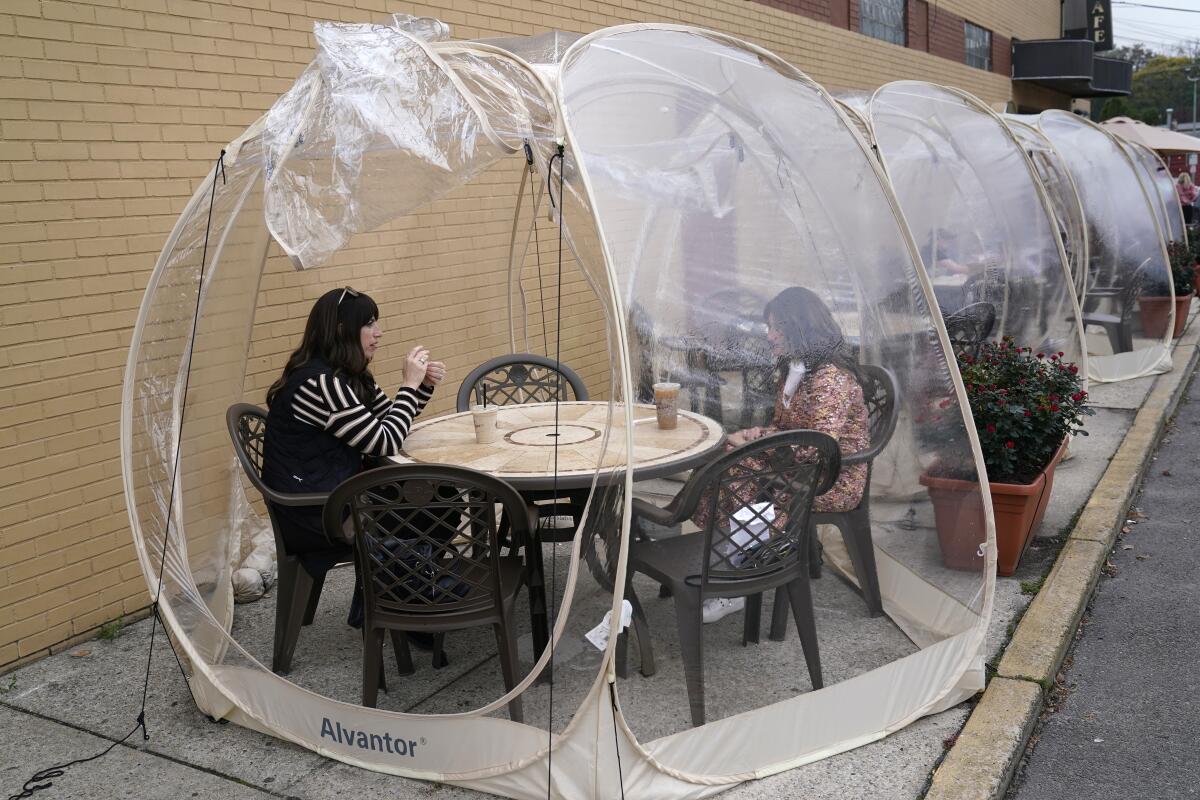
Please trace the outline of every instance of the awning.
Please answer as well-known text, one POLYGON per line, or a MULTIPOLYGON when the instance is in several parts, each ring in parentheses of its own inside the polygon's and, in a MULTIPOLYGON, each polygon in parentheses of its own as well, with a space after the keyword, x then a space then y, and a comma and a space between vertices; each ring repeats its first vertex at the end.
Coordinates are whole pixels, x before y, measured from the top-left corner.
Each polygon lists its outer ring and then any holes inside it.
POLYGON ((1100 124, 1106 130, 1123 138, 1158 151, 1183 152, 1200 152, 1200 138, 1153 126, 1125 116, 1111 118, 1100 124))

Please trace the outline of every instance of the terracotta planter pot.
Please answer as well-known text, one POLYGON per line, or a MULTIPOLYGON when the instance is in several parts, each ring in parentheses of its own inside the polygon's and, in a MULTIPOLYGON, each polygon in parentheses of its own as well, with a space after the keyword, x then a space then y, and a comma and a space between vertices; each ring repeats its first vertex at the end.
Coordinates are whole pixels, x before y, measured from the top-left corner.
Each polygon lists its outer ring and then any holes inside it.
POLYGON ((1177 298, 1176 303, 1173 338, 1179 338, 1182 334, 1186 325, 1192 299, 1194 295, 1190 294, 1182 298, 1177 298))
MULTIPOLYGON (((1166 332, 1171 304, 1171 297, 1140 296, 1138 300, 1142 330, 1147 337, 1155 339, 1163 337, 1166 332)), ((1174 301, 1175 309, 1175 318, 1173 336, 1177 337, 1182 334, 1193 294, 1189 294, 1182 297, 1176 297, 1174 301)))
MULTIPOLYGON (((978 552, 978 543, 984 529, 984 515, 978 483, 922 474, 918 481, 927 487, 934 507, 935 523, 945 565, 951 569, 980 571, 985 560, 978 552)), ((997 545, 997 573, 1003 577, 1012 575, 1042 521, 1052 492, 1054 471, 1066 448, 1065 441, 1043 472, 1030 484, 1009 484, 993 482, 989 484, 995 518, 997 545)))

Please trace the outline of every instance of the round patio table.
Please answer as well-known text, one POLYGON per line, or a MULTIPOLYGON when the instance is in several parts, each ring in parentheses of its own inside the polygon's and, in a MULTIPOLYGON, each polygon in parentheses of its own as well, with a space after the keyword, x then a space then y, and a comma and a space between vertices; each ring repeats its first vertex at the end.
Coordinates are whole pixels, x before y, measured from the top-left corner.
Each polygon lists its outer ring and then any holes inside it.
MULTIPOLYGON (((397 463, 441 463, 466 467, 498 476, 520 491, 573 490, 590 488, 593 478, 603 486, 622 476, 627 459, 625 448, 625 417, 619 405, 613 405, 610 425, 608 401, 577 401, 557 403, 540 403, 498 407, 499 440, 491 444, 477 444, 470 411, 436 417, 416 423, 404 441, 402 452, 391 459, 397 463)), ((724 443, 724 434, 718 421, 681 408, 676 429, 659 430, 653 405, 636 405, 633 410, 635 428, 632 469, 637 481, 678 473, 701 465, 724 443)))

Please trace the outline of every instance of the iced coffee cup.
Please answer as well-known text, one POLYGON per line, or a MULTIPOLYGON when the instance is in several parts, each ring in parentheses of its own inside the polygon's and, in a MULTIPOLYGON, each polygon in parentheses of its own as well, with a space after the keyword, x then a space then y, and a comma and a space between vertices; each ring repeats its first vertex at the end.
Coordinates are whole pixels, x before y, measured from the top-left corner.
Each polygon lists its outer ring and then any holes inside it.
POLYGON ((660 429, 669 430, 677 428, 678 419, 678 409, 680 384, 669 382, 661 382, 653 384, 655 406, 657 415, 657 424, 660 429))
POLYGON ((494 406, 474 405, 471 410, 477 444, 484 444, 496 442, 499 438, 498 419, 498 408, 494 406))

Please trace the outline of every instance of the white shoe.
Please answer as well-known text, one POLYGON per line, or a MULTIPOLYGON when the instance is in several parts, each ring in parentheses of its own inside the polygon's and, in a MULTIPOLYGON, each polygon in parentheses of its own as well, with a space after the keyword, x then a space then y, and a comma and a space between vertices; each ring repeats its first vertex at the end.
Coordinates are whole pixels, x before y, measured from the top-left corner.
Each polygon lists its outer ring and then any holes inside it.
POLYGON ((735 598, 713 598, 702 601, 702 615, 703 623, 708 624, 716 622, 729 615, 743 610, 745 606, 745 600, 742 596, 735 598))

